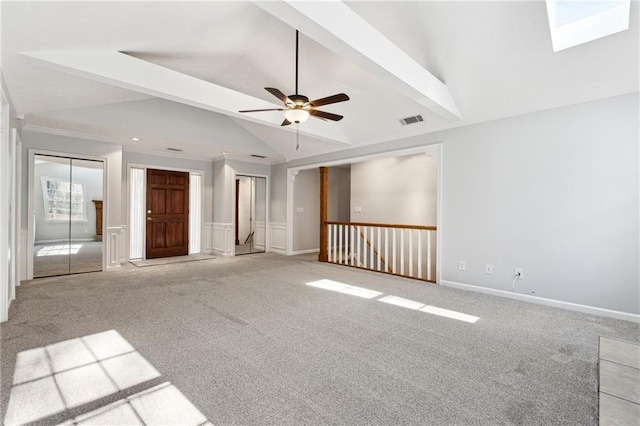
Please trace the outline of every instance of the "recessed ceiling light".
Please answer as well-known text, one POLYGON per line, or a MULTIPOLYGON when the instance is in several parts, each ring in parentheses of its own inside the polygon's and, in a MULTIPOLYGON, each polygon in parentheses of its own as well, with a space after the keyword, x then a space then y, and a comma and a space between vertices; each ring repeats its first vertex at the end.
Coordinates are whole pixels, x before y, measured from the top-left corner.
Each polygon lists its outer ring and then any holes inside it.
POLYGON ((229 153, 228 151, 221 151, 221 154, 226 155, 230 154, 229 153))
POLYGON ((132 141, 137 142, 141 141, 141 138, 137 137, 130 137, 131 142, 132 141))

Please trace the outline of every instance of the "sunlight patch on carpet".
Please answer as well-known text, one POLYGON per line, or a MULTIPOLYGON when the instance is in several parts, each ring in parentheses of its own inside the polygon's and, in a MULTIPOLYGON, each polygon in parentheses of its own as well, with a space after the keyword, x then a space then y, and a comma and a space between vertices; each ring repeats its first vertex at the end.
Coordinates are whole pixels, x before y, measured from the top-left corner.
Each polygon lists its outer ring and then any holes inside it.
POLYGON ((457 320, 469 323, 475 323, 480 318, 475 316, 434 306, 428 305, 425 303, 390 295, 378 298, 380 296, 383 296, 383 293, 376 291, 343 283, 326 279, 310 282, 305 284, 309 286, 370 299, 379 298, 378 301, 389 304, 434 315, 457 320))
POLYGON ((351 295, 360 297, 370 299, 380 296, 382 293, 364 288, 346 284, 326 279, 317 281, 305 283, 309 286, 323 289, 351 295))
POLYGON ((160 373, 115 330, 103 332, 23 351, 17 354, 13 383, 5 420, 6 425, 29 423, 100 399, 125 389, 159 377, 160 373))

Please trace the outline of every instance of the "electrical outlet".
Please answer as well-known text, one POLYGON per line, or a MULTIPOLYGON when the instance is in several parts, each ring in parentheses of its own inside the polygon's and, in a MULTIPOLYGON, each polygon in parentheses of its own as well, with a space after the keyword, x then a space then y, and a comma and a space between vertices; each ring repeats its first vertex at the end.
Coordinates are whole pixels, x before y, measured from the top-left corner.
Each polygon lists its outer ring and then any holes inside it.
POLYGON ((458 270, 463 271, 467 270, 466 269, 466 262, 461 260, 460 260, 458 264, 458 270))
POLYGON ((493 274, 493 268, 492 264, 485 264, 485 274, 493 274))
POLYGON ((514 276, 515 278, 520 280, 524 279, 523 270, 522 268, 515 268, 514 271, 514 276))

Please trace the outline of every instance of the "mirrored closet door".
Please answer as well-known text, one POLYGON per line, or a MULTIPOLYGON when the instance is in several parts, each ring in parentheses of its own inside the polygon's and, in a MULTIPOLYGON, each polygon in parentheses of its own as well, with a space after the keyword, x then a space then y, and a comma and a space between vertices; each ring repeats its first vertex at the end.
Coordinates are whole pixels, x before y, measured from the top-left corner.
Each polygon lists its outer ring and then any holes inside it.
POLYGON ((97 161, 45 155, 34 155, 33 202, 34 227, 33 278, 89 272, 103 271, 103 245, 102 241, 103 225, 103 161, 97 161))
POLYGON ((236 227, 235 231, 236 237, 235 254, 238 255, 265 252, 266 242, 266 178, 262 177, 246 176, 237 175, 236 180, 236 227))

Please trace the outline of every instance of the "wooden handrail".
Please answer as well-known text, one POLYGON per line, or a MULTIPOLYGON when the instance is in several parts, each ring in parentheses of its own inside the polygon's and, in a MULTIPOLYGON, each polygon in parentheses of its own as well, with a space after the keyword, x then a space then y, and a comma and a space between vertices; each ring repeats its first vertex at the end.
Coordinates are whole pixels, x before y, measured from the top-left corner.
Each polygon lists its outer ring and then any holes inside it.
POLYGON ((391 224, 372 223, 352 222, 326 221, 323 225, 334 225, 357 226, 377 227, 386 228, 408 229, 425 230, 429 230, 436 231, 438 227, 434 226, 413 225, 391 224))

